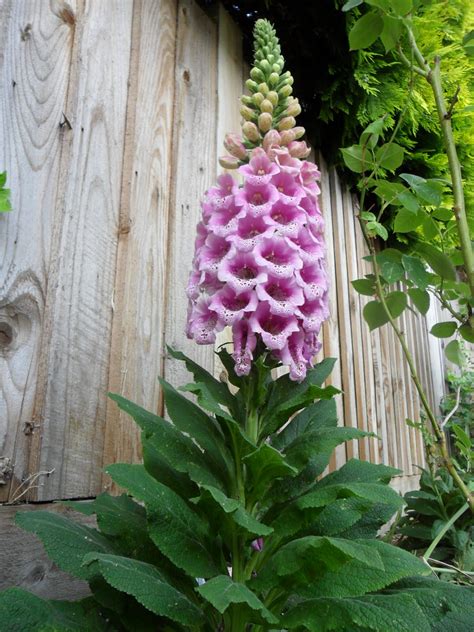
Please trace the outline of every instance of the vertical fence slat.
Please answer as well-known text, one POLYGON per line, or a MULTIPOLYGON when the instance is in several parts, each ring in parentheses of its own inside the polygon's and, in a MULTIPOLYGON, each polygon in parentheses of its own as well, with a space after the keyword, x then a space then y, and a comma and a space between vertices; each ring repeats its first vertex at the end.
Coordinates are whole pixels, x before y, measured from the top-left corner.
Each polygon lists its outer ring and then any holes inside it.
MULTIPOLYGON (((166 267, 169 254, 167 241, 168 235, 169 188, 171 176, 171 140, 175 78, 176 0, 136 0, 134 6, 134 21, 126 138, 122 179, 122 196, 114 302, 113 327, 108 390, 119 393, 149 410, 159 411, 159 388, 158 377, 162 371, 164 332, 164 303, 162 299, 166 294, 166 267)), ((128 415, 119 411, 115 403, 109 400, 107 406, 104 454, 104 463, 119 461, 136 461, 140 456, 140 445, 138 428, 128 415)))
MULTIPOLYGON (((187 303, 185 292, 194 250, 195 228, 200 216, 200 201, 205 190, 212 184, 216 170, 216 130, 217 110, 216 106, 217 74, 217 34, 215 26, 193 0, 183 0, 179 3, 178 16, 174 127, 172 151, 173 156, 170 217, 170 227, 168 240, 169 254, 167 282, 165 333, 166 342, 186 353, 212 373, 214 364, 213 349, 211 345, 197 346, 195 342, 186 339, 185 330, 187 303)), ((189 375, 181 363, 165 357, 164 372, 166 379, 176 386, 187 383, 189 375)))
POLYGON ((73 124, 68 162, 64 160, 59 183, 58 215, 52 247, 54 254, 48 282, 46 343, 43 354, 44 370, 41 374, 36 398, 36 410, 40 418, 41 429, 36 437, 36 449, 30 458, 30 472, 55 468, 55 472, 37 492, 40 500, 95 495, 100 489, 110 342, 123 152, 125 129, 133 2, 129 0, 117 4, 112 0, 98 2, 87 3, 77 17, 75 51, 68 97, 67 113, 73 124))
MULTIPOLYGON (((1 53, 0 146, 2 150, 0 171, 7 170, 13 211, 0 216, 0 328, 2 335, 0 350, 0 502, 8 500, 11 483, 11 497, 26 476, 33 431, 37 434, 40 420, 34 413, 34 402, 45 322, 45 304, 48 287, 53 232, 61 217, 61 209, 56 208, 56 198, 63 148, 71 132, 60 127, 66 107, 71 53, 75 31, 52 11, 49 4, 41 1, 17 2, 10 0, 0 6, 1 53)), ((55 462, 47 465, 48 469, 59 464, 55 462)))

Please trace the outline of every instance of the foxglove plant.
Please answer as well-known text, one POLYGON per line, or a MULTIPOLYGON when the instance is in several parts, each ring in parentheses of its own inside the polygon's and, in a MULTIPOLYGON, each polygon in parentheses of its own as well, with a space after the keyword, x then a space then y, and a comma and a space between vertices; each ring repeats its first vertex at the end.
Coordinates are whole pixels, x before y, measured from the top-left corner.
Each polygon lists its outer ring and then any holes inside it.
POLYGON ((310 152, 304 141, 299 141, 305 130, 296 126, 295 117, 301 110, 297 99, 291 97, 293 79, 289 72, 282 73, 284 62, 274 30, 265 20, 258 20, 255 27, 255 64, 247 84, 252 96, 242 96, 243 135, 227 134, 224 144, 229 154, 219 160, 226 169, 236 169, 243 181, 242 185, 229 173, 222 174, 215 185, 207 191, 202 206, 202 218, 198 225, 193 266, 187 290, 189 301, 187 334, 199 344, 214 344, 218 331, 229 325, 232 329, 234 369, 238 376, 248 375, 259 340, 279 360, 289 367, 291 380, 302 381, 321 345, 317 338, 322 323, 328 316, 328 284, 324 258, 323 219, 318 204, 319 172, 315 165, 305 160, 310 152))
MULTIPOLYGON (((259 125, 245 125, 246 141, 230 137, 226 142, 246 180, 241 188, 229 174, 224 174, 203 203, 203 220, 198 228, 196 261, 188 290, 191 302, 188 332, 200 343, 212 342, 216 330, 228 324, 233 328, 234 352, 218 351, 228 379, 220 381, 183 354, 169 349, 170 356, 185 363, 194 380, 181 389, 197 397, 197 404, 161 379, 169 422, 117 395, 110 395, 122 410, 130 414, 142 430, 143 464, 113 464, 105 471, 127 493, 117 497, 104 493, 91 501, 66 503, 71 509, 96 518, 97 528, 84 526, 60 514, 40 511, 18 513, 17 524, 40 537, 50 557, 62 570, 88 582, 92 595, 77 602, 46 601, 16 587, 0 593, 0 632, 152 632, 199 632, 328 631, 421 632, 471 629, 474 601, 472 591, 425 578, 430 569, 415 557, 376 538, 379 529, 403 503, 388 483, 396 469, 352 460, 333 473, 323 476, 336 445, 366 436, 361 430, 338 426, 333 387, 322 387, 334 363, 332 358, 310 367, 325 306, 327 286, 323 263, 322 222, 316 203, 316 169, 291 153, 304 153, 299 145, 283 144, 276 130, 270 131, 274 117, 292 118, 299 108, 293 102, 271 112, 267 103, 258 116, 248 100, 243 111, 259 125), (274 379, 271 370, 284 362, 291 372, 274 379), (260 132, 266 132, 261 147, 257 145, 260 132)), ((271 25, 260 20, 256 26, 258 64, 251 72, 255 79, 260 71, 278 87, 279 51, 271 25)), ((261 87, 256 103, 274 98, 261 87)))

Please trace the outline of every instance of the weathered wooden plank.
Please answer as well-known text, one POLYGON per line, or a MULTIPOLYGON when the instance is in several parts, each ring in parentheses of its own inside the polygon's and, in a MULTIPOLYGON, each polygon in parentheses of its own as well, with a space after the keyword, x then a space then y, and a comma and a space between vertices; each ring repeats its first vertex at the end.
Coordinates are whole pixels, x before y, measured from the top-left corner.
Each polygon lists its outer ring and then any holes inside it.
MULTIPOLYGON (((122 179, 122 194, 114 301, 113 325, 108 390, 119 393, 149 410, 158 411, 160 406, 158 375, 162 373, 165 310, 163 298, 166 294, 166 267, 169 254, 167 241, 168 233, 169 191, 171 176, 171 143, 175 78, 174 74, 177 6, 175 0, 142 0, 134 3, 131 70, 127 114, 127 126, 122 179)), ((115 403, 108 401, 107 408, 104 453, 104 463, 120 461, 137 461, 140 457, 140 445, 138 428, 128 415, 119 412, 115 403)))
MULTIPOLYGON (((362 352, 364 363, 364 388, 361 396, 365 397, 367 417, 367 429, 371 432, 377 434, 378 430, 377 425, 377 407, 374 378, 373 351, 375 332, 371 335, 367 326, 363 318, 363 310, 365 306, 372 298, 363 295, 359 295, 360 307, 360 320, 362 347, 361 354, 362 352)), ((355 241, 357 257, 357 278, 364 278, 365 275, 370 273, 370 264, 362 258, 369 254, 358 220, 355 220, 355 241)), ((379 438, 371 438, 369 441, 369 460, 375 463, 380 463, 379 438)))
POLYGON ((88 3, 77 16, 75 30, 76 36, 66 114, 72 125, 68 160, 63 160, 58 185, 57 209, 59 218, 55 224, 52 247, 53 256, 48 283, 45 338, 34 411, 41 429, 33 435, 29 466, 30 472, 55 468, 55 472, 37 492, 40 500, 73 497, 88 497, 100 491, 114 283, 119 220, 119 210, 131 40, 132 0, 117 3, 112 0, 88 3))
MULTIPOLYGON (((70 130, 60 125, 67 108, 68 77, 75 30, 52 10, 49 4, 38 0, 27 2, 14 2, 10 0, 0 5, 0 54, 2 97, 0 101, 0 171, 7 169, 14 211, 0 217, 0 370, 0 457, 6 474, 12 474, 12 493, 28 473, 28 458, 32 433, 39 421, 34 412, 34 401, 40 358, 41 341, 46 330, 45 303, 48 286, 54 227, 60 222, 61 209, 56 208, 57 182, 70 130)), ((0 484, 0 501, 8 499, 10 488, 8 478, 5 484, 0 484)), ((76 10, 75 1, 70 4, 76 10)))
MULTIPOLYGON (((209 345, 199 346, 185 338, 185 327, 187 304, 185 290, 193 256, 196 223, 200 216, 200 202, 204 192, 213 182, 216 171, 216 140, 217 38, 216 27, 193 0, 183 0, 179 4, 178 17, 174 130, 172 152, 173 157, 168 245, 170 255, 168 260, 165 332, 165 339, 168 344, 183 351, 209 370, 213 371, 213 347, 209 345)), ((183 365, 165 356, 164 371, 165 378, 176 386, 184 384, 190 379, 183 365)))
MULTIPOLYGON (((323 325, 323 343, 324 357, 332 357, 337 359, 334 369, 326 382, 340 389, 342 385, 339 340, 339 328, 337 298, 337 283, 335 269, 335 250, 333 228, 333 211, 329 170, 320 151, 318 157, 321 179, 320 186, 321 190, 320 201, 321 209, 325 223, 326 263, 329 282, 329 317, 323 325)), ((345 462, 345 445, 339 445, 331 456, 330 469, 334 470, 345 462)), ((339 425, 344 426, 344 414, 342 396, 336 396, 336 403, 339 425)))
MULTIPOLYGON (((345 245, 348 275, 348 283, 347 287, 349 303, 350 320, 347 324, 350 328, 353 352, 354 395, 357 417, 354 421, 358 428, 364 431, 368 431, 367 416, 367 398, 365 390, 364 369, 364 358, 366 351, 363 344, 361 331, 362 319, 359 296, 352 286, 350 282, 358 277, 358 267, 355 232, 355 210, 352 196, 347 189, 344 194, 344 221, 345 245)), ((359 452, 359 457, 364 460, 368 460, 369 456, 368 438, 358 440, 359 452)))
MULTIPOLYGON (((347 220, 345 216, 346 209, 343 200, 343 190, 334 169, 330 171, 331 191, 331 196, 333 208, 333 225, 337 300, 339 322, 343 324, 339 328, 339 354, 341 366, 344 414, 344 425, 357 427, 357 414, 355 398, 354 363, 354 355, 352 345, 352 334, 349 327, 350 322, 349 287, 344 226, 347 220)), ((354 442, 348 442, 345 447, 348 459, 358 455, 358 445, 354 442)))
POLYGON ((94 527, 95 517, 82 515, 57 503, 40 504, 11 506, 0 506, 0 564, 1 568, 0 577, 0 591, 13 586, 23 588, 43 598, 65 599, 72 600, 79 599, 90 593, 87 583, 77 579, 59 570, 44 551, 41 541, 31 533, 22 530, 13 523, 17 512, 45 510, 68 517, 82 524, 94 527))

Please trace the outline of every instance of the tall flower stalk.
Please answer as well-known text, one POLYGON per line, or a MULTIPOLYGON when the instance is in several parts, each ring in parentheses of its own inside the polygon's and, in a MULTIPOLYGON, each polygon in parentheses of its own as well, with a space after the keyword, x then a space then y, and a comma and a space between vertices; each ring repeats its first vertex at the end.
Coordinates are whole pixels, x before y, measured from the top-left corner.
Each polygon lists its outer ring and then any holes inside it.
POLYGON ((189 305, 187 334, 199 344, 214 344, 216 332, 229 325, 232 329, 236 375, 248 375, 259 341, 272 352, 273 356, 289 367, 291 380, 302 381, 320 347, 317 337, 323 321, 328 315, 328 281, 325 268, 324 223, 318 204, 320 174, 315 165, 305 160, 309 153, 306 143, 299 140, 306 130, 296 126, 295 118, 301 110, 298 100, 291 96, 293 79, 289 71, 283 72, 284 62, 274 30, 266 20, 258 20, 255 27, 255 60, 247 85, 252 96, 242 96, 242 135, 227 134, 224 144, 229 154, 219 159, 222 167, 238 171, 242 185, 229 173, 221 174, 216 185, 207 190, 202 206, 202 218, 198 225, 193 267, 187 290, 189 305))

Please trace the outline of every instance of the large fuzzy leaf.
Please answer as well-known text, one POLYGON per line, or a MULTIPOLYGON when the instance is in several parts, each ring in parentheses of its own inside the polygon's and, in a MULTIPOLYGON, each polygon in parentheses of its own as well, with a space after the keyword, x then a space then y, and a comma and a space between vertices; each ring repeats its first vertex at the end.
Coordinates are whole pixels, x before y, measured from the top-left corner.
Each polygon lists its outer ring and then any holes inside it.
POLYGON ((329 400, 320 400, 308 406, 294 417, 288 425, 280 432, 272 436, 272 445, 281 451, 304 433, 323 428, 333 428, 337 426, 337 418, 336 403, 334 399, 329 400))
POLYGON ((117 629, 107 622, 106 617, 101 616, 96 603, 90 598, 75 602, 57 601, 46 601, 28 592, 18 588, 12 588, 0 593, 0 630, 7 632, 92 632, 111 632, 117 629))
POLYGON ((112 587, 133 597, 146 608, 157 615, 166 617, 181 624, 193 627, 204 620, 202 612, 185 596, 168 583, 166 579, 155 566, 139 561, 121 556, 111 555, 90 554, 84 559, 84 564, 92 568, 104 578, 112 587))
POLYGON ((278 624, 278 620, 265 606, 259 598, 247 587, 243 583, 235 582, 227 575, 221 575, 212 579, 205 583, 197 589, 199 593, 221 613, 225 612, 231 604, 239 604, 240 608, 245 605, 246 616, 245 621, 249 622, 278 624))
POLYGON ((256 450, 248 455, 243 459, 249 471, 249 478, 252 482, 252 486, 250 490, 251 495, 256 499, 261 497, 265 492, 268 486, 273 480, 284 477, 293 476, 297 474, 297 469, 288 463, 284 456, 278 450, 263 442, 256 450))
POLYGON ((283 619, 283 624, 289 629, 303 629, 313 632, 322 632, 350 630, 359 630, 379 632, 430 632, 431 628, 425 616, 415 600, 408 595, 401 594, 394 597, 389 597, 385 595, 369 595, 356 598, 345 599, 335 598, 320 598, 303 601, 289 611, 283 619))
POLYGON ((117 484, 126 488, 136 498, 144 502, 147 510, 150 537, 160 550, 166 556, 177 566, 194 577, 209 577, 215 575, 219 571, 208 548, 209 534, 208 524, 177 494, 169 488, 155 480, 145 469, 143 465, 115 464, 108 467, 106 471, 117 484))
POLYGON ((45 511, 36 511, 32 512, 19 512, 16 516, 16 522, 21 528, 38 536, 41 540, 49 556, 62 570, 82 579, 90 579, 90 570, 82 566, 82 562, 85 555, 92 552, 99 553, 113 553, 117 552, 110 540, 96 530, 87 526, 79 524, 61 515, 45 511))
POLYGON ((261 590, 269 590, 279 585, 299 594, 305 594, 308 587, 319 581, 329 573, 337 577, 345 572, 345 568, 352 561, 356 562, 361 568, 368 568, 372 571, 379 573, 384 570, 384 565, 378 553, 364 541, 351 541, 343 539, 314 536, 307 536, 290 542, 282 547, 269 561, 254 583, 261 590))

